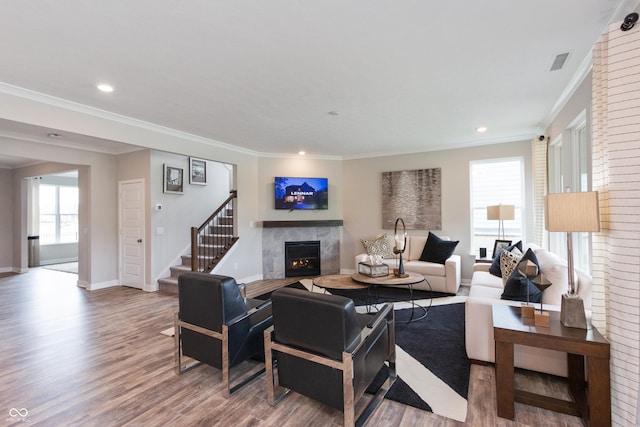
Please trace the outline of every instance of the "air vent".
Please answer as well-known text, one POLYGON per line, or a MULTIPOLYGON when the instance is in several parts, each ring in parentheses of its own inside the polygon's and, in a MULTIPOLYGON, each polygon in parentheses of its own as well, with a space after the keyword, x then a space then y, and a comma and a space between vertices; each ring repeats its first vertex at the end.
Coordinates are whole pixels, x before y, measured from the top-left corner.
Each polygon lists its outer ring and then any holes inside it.
POLYGON ((568 53, 564 53, 556 55, 550 68, 550 71, 553 71, 562 69, 567 59, 568 59, 569 53, 567 52, 568 53))

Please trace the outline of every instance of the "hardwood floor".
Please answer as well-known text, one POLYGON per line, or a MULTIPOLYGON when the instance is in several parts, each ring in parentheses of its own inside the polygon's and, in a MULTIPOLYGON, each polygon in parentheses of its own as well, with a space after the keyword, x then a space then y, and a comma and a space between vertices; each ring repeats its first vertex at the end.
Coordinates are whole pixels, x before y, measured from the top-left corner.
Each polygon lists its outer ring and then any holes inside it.
MULTIPOLYGON (((174 373, 173 340, 159 333, 170 327, 177 304, 177 296, 158 292, 150 293, 124 287, 87 291, 76 286, 77 275, 36 268, 25 274, 0 274, 1 345, 0 397, 5 425, 18 424, 22 421, 44 426, 151 426, 160 425, 183 426, 316 426, 341 425, 343 414, 292 392, 274 408, 267 403, 264 375, 226 400, 222 395, 219 370, 201 365, 179 376, 174 373), (23 408, 29 412, 22 420, 23 408)), ((466 423, 459 423, 446 418, 386 400, 370 418, 369 426, 496 426, 582 425, 578 418, 517 404, 515 422, 496 417, 494 371, 492 366, 472 365, 469 395, 469 411, 466 423)), ((525 373, 515 375, 519 385, 557 395, 561 392, 562 382, 546 376, 525 373)), ((276 281, 248 284, 248 295, 263 293, 282 285, 276 281)))

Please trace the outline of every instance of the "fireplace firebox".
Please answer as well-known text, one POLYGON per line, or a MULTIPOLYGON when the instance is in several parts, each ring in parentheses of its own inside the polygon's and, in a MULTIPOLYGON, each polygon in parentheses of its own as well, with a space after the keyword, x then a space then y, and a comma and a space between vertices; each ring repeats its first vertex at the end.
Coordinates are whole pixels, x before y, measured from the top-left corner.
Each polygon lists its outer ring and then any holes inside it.
POLYGON ((285 277, 312 276, 316 276, 320 275, 321 260, 320 253, 320 241, 285 241, 285 277))

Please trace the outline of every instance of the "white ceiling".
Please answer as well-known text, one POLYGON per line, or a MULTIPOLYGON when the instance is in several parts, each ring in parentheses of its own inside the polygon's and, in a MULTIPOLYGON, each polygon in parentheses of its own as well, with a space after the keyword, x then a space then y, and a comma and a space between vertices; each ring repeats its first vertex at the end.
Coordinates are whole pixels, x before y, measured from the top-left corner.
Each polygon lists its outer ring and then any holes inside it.
MULTIPOLYGON (((461 0, 457 1, 305 0, 234 1, 116 0, 97 2, 76 0, 31 0, 6 4, 0 16, 0 82, 261 153, 290 154, 304 149, 311 155, 350 157, 431 150, 530 139, 544 130, 562 102, 562 93, 587 71, 590 49, 609 21, 620 19, 637 7, 638 0, 461 0), (562 71, 548 71, 555 56, 565 52, 571 53, 562 71), (105 95, 94 88, 98 82, 109 82, 117 90, 105 95), (482 135, 474 131, 482 124, 490 129, 482 135)), ((0 120, 0 134, 10 132, 15 123, 0 120)), ((131 150, 117 144, 114 150, 131 150)))

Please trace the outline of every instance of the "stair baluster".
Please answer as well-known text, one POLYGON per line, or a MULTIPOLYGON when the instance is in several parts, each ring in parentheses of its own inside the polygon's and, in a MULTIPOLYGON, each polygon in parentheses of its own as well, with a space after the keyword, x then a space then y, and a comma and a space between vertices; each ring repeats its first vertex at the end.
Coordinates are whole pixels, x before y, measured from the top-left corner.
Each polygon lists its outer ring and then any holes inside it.
POLYGON ((191 227, 191 271, 211 272, 238 239, 234 219, 234 205, 237 198, 237 190, 232 190, 228 199, 199 227, 191 227))

